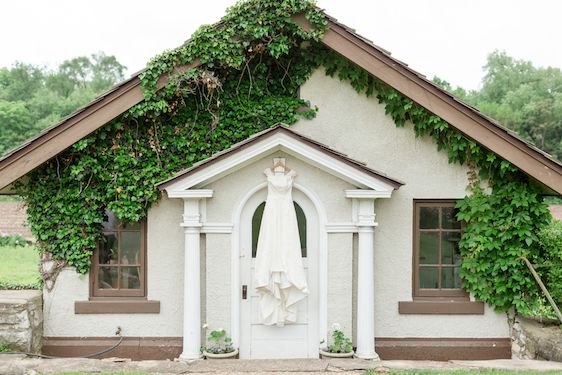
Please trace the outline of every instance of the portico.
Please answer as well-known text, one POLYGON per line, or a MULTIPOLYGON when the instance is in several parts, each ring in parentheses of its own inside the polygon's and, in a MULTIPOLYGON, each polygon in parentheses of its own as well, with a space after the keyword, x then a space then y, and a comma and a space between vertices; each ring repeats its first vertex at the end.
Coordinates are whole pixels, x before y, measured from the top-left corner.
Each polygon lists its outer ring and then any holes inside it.
MULTIPOLYGON (((201 249, 202 235, 212 242, 212 236, 220 234, 229 237, 230 249, 211 249, 207 243, 207 254, 217 251, 230 260, 229 319, 218 313, 230 326, 229 332, 242 358, 317 358, 319 342, 327 339, 331 324, 337 319, 343 319, 346 331, 351 332, 352 320, 356 322, 356 356, 365 359, 378 359, 374 344, 374 308, 375 304, 374 271, 375 199, 388 199, 401 183, 368 168, 364 165, 296 133, 282 125, 278 125, 196 165, 158 186, 172 198, 182 199, 184 207, 183 219, 180 223, 185 233, 183 353, 179 359, 192 360, 200 357, 202 324, 201 315, 202 297, 201 288, 201 249), (271 162, 273 156, 284 156, 298 174, 295 184, 294 201, 302 210, 306 223, 306 256, 305 262, 311 293, 299 309, 299 321, 294 325, 276 329, 263 328, 253 315, 255 302, 251 288, 251 259, 252 218, 257 207, 265 198, 265 184, 259 168, 253 166, 271 162), (334 312, 328 306, 329 280, 338 264, 328 264, 329 252, 340 251, 350 265, 352 257, 352 237, 357 235, 357 275, 351 275, 351 268, 346 268, 344 279, 357 278, 357 296, 356 317, 352 317, 351 299, 342 299, 344 306, 336 306, 340 313, 334 312), (312 181, 323 178, 335 179, 341 182, 328 186, 320 186, 312 181), (229 200, 224 198, 225 192, 220 188, 221 180, 229 178, 229 200), (346 241, 337 244, 337 234, 349 234, 346 241), (230 209, 215 210, 219 204, 230 209), (336 208, 342 214, 334 215, 336 208), (237 190, 233 184, 241 184, 237 190)), ((214 324, 209 318, 213 304, 222 303, 208 295, 219 292, 208 289, 221 277, 211 274, 217 272, 208 261, 205 272, 208 283, 206 292, 207 324, 214 324)))

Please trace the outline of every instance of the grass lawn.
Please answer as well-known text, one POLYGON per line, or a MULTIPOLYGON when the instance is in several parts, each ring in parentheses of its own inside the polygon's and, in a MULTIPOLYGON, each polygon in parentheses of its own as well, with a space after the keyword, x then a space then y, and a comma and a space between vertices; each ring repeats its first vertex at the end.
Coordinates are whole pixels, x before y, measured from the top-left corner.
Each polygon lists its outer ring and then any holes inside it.
POLYGON ((27 246, 25 247, 0 247, 0 287, 3 285, 22 285, 37 284, 39 280, 38 264, 39 262, 39 255, 34 246, 27 246))

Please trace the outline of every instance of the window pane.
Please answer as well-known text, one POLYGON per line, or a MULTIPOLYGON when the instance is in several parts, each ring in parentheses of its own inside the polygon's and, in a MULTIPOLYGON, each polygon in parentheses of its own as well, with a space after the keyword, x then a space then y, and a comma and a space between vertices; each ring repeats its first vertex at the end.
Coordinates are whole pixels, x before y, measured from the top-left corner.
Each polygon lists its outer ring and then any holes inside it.
POLYGON ((419 232, 419 264, 439 264, 438 254, 439 248, 439 232, 419 232))
POLYGON ((307 257, 307 247, 306 249, 307 244, 306 221, 306 217, 301 207, 294 201, 294 204, 298 225, 299 236, 301 245, 301 257, 307 257))
POLYGON ((120 248, 121 253, 120 264, 140 264, 141 232, 121 232, 120 237, 121 241, 120 248))
POLYGON ((460 267, 442 267, 442 288, 452 289, 451 288, 457 289, 461 288, 460 271, 460 267))
POLYGON ((140 272, 139 267, 121 267, 121 278, 120 289, 140 289, 140 272))
POLYGON ((103 227, 104 231, 108 231, 117 229, 119 224, 119 221, 116 216, 112 211, 106 210, 105 213, 107 220, 103 222, 103 227))
POLYGON ((100 247, 99 255, 98 260, 99 258, 99 264, 118 264, 118 248, 117 233, 104 233, 105 240, 100 247))
POLYGON ((259 236, 259 232, 262 219, 265 206, 265 202, 262 202, 257 208, 252 218, 252 258, 256 258, 257 249, 257 245, 259 236))
POLYGON ((420 288, 431 289, 436 289, 439 287, 438 282, 438 267, 420 267, 419 270, 420 283, 419 284, 420 288))
POLYGON ((419 225, 420 229, 435 229, 439 228, 439 208, 435 207, 420 207, 420 221, 419 225))
POLYGON ((460 264, 461 259, 460 255, 459 246, 461 232, 442 232, 441 236, 442 244, 442 264, 460 264))
POLYGON ((98 289, 118 289, 118 267, 99 267, 98 272, 98 289))
POLYGON ((445 229, 459 229, 461 228, 461 224, 460 222, 456 220, 456 215, 458 211, 458 210, 453 207, 443 207, 442 210, 442 228, 445 229))

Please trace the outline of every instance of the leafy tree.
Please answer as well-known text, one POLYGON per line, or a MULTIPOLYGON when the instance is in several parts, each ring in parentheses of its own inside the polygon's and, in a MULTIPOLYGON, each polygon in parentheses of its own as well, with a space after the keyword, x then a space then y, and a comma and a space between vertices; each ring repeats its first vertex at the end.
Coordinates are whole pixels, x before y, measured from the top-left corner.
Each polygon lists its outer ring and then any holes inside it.
POLYGON ((65 61, 52 71, 45 68, 19 62, 10 68, 0 68, 0 155, 4 153, 76 109, 92 100, 97 95, 123 79, 125 67, 119 63, 114 56, 107 56, 103 52, 89 56, 82 56, 65 61))
POLYGON ((562 73, 560 69, 551 67, 544 68, 536 67, 529 61, 513 59, 504 52, 495 51, 488 56, 484 70, 485 74, 482 83, 482 89, 468 92, 460 87, 453 89, 449 83, 437 77, 433 78, 435 83, 480 109, 484 113, 497 120, 503 125, 515 131, 524 138, 557 158, 562 160, 562 73))

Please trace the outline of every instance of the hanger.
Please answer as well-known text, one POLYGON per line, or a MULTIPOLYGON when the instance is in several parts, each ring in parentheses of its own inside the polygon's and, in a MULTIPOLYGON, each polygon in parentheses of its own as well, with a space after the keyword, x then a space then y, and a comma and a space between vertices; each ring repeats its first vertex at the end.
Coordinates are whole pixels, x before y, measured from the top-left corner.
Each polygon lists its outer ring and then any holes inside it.
POLYGON ((271 171, 273 171, 278 167, 280 166, 284 168, 286 172, 292 170, 288 167, 287 167, 285 163, 281 161, 279 161, 276 163, 271 167, 270 166, 271 171))

